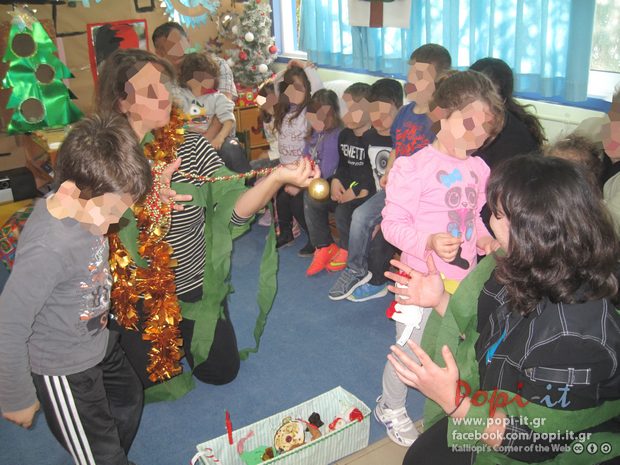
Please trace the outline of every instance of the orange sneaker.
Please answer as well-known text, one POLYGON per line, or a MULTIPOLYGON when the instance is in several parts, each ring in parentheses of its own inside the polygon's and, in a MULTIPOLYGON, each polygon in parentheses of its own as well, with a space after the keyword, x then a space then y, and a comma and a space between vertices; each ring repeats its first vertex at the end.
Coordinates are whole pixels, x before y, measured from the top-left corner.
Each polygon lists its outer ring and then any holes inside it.
POLYGON ((330 272, 334 272, 343 270, 346 267, 348 255, 348 251, 344 249, 340 248, 337 253, 333 256, 331 260, 325 267, 326 270, 330 272))
POLYGON ((314 253, 312 262, 308 268, 306 272, 307 276, 313 276, 321 271, 326 268, 326 267, 339 250, 338 246, 334 242, 328 246, 316 249, 314 253))

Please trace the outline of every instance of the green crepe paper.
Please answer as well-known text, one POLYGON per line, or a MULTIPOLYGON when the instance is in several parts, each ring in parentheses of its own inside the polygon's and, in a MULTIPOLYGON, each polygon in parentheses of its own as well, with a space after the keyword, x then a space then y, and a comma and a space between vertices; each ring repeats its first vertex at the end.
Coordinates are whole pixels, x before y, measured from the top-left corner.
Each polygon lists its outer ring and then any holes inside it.
MULTIPOLYGON (((239 197, 246 190, 244 180, 235 179, 224 182, 206 183, 199 187, 189 183, 172 183, 171 187, 179 194, 192 194, 192 200, 185 203, 205 207, 205 263, 203 293, 203 300, 193 303, 181 302, 182 317, 194 320, 195 324, 191 347, 195 366, 200 364, 207 359, 213 341, 216 324, 219 318, 224 318, 224 301, 232 290, 229 280, 232 248, 232 241, 249 230, 249 222, 241 226, 233 226, 230 221, 234 207, 239 197)), ((275 250, 275 233, 272 225, 263 255, 260 270, 259 287, 257 301, 260 310, 253 333, 256 343, 256 347, 244 349, 239 352, 241 359, 245 359, 253 352, 257 352, 262 334, 277 291, 276 277, 278 256, 275 250)), ((169 380, 148 388, 145 392, 145 400, 149 402, 179 398, 193 388, 194 384, 191 373, 185 372, 169 380)), ((138 230, 133 214, 130 209, 124 216, 127 223, 118 234, 134 262, 143 267, 149 264, 138 254, 137 247, 138 230)), ((213 176, 228 176, 237 174, 221 166, 213 176)))
MULTIPOLYGON (((476 332, 478 299, 484 283, 488 280, 495 267, 495 260, 493 256, 488 256, 468 275, 451 298, 443 319, 436 311, 431 314, 425 328, 422 340, 422 347, 437 364, 443 367, 445 365, 441 352, 443 345, 447 345, 454 355, 459 371, 459 378, 469 384, 472 394, 479 389, 479 374, 475 351, 475 345, 480 335, 476 332), (461 334, 467 335, 464 340, 461 334)), ((544 424, 537 427, 527 425, 534 431, 541 433, 563 432, 567 430, 577 432, 590 428, 620 415, 620 400, 606 402, 599 406, 575 411, 563 411, 532 403, 521 408, 515 401, 502 408, 508 416, 535 418, 545 418, 544 424)), ((620 435, 609 433, 595 433, 582 444, 597 443, 597 453, 591 454, 585 451, 580 454, 572 452, 561 453, 557 457, 541 464, 574 465, 594 464, 620 455, 620 435), (600 445, 606 442, 612 445, 611 452, 606 454, 600 453, 600 445)), ((461 446, 465 444, 481 446, 470 441, 454 441, 453 433, 482 432, 487 425, 457 425, 449 419, 448 426, 448 445, 461 446)), ((490 451, 478 453, 475 465, 507 465, 524 463, 498 453, 490 451)), ((424 410, 424 425, 426 429, 445 416, 445 412, 434 402, 427 398, 424 410)), ((466 418, 487 418, 489 414, 489 403, 479 406, 471 406, 466 418)), ((516 394, 498 389, 497 393, 504 393, 512 400, 516 394)), ((487 391, 488 399, 494 391, 487 391)))

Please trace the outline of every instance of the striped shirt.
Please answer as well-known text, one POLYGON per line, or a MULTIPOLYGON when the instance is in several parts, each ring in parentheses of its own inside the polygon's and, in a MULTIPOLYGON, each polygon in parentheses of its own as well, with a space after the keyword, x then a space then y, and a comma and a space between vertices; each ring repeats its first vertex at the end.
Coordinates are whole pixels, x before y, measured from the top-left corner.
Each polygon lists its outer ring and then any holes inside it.
MULTIPOLYGON (((172 258, 178 260, 178 265, 175 269, 176 291, 179 295, 198 288, 202 287, 205 262, 204 234, 205 220, 204 208, 193 205, 186 205, 183 211, 177 211, 173 210, 170 230, 165 238, 173 250, 172 258)), ((183 144, 179 147, 177 155, 183 159, 179 170, 202 176, 212 176, 224 164, 215 150, 204 137, 195 133, 187 132, 183 144)), ((188 182, 200 187, 204 183, 197 180, 190 180, 175 172, 172 177, 172 182, 188 182)), ((249 219, 240 217, 233 211, 231 222, 236 225, 241 225, 249 219)))

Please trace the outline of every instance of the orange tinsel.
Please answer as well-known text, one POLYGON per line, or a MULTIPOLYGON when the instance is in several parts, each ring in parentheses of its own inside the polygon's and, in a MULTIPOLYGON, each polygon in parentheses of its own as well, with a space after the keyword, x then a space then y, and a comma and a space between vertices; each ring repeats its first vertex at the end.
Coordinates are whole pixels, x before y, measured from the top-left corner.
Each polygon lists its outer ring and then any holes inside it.
POLYGON ((163 239, 170 223, 171 207, 160 200, 159 193, 161 186, 159 179, 162 169, 176 159, 177 148, 184 142, 183 120, 177 112, 173 110, 169 125, 154 132, 155 140, 145 145, 144 153, 147 158, 152 161, 152 169, 155 183, 143 205, 134 207, 138 230, 138 252, 148 263, 148 267, 137 267, 116 233, 110 237, 110 260, 114 281, 112 296, 114 312, 119 324, 127 329, 137 330, 140 319, 135 306, 139 298, 143 298, 143 307, 144 317, 142 338, 151 342, 147 371, 152 382, 168 379, 180 373, 181 369, 179 361, 181 357, 180 347, 182 342, 178 325, 182 317, 177 297, 171 258, 172 249, 163 239))

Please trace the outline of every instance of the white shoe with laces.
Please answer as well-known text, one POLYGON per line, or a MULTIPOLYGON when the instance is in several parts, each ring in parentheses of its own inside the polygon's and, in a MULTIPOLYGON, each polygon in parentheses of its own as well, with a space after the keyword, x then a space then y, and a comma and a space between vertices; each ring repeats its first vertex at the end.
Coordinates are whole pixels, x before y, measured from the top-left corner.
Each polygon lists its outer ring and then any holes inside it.
POLYGON ((416 440, 419 434, 414 424, 408 415, 405 407, 394 409, 388 409, 382 401, 381 395, 377 400, 377 404, 374 410, 374 415, 376 419, 386 427, 387 435, 392 441, 401 446, 408 447, 416 440))

